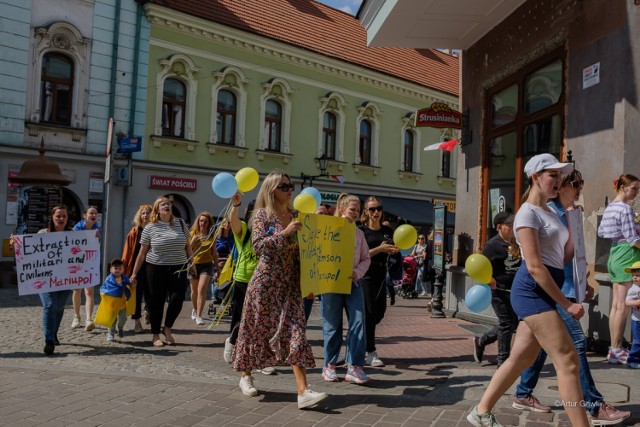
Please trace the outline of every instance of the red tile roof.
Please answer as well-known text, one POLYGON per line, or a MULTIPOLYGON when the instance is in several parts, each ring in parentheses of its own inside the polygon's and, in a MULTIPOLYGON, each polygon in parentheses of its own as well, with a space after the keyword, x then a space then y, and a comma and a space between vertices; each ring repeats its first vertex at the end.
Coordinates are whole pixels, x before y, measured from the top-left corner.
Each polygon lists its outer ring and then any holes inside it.
POLYGON ((457 96, 459 92, 459 75, 458 58, 432 49, 422 49, 366 47, 367 33, 355 17, 312 0, 152 0, 152 3, 191 15, 273 39, 330 57, 341 60, 443 92, 457 96))

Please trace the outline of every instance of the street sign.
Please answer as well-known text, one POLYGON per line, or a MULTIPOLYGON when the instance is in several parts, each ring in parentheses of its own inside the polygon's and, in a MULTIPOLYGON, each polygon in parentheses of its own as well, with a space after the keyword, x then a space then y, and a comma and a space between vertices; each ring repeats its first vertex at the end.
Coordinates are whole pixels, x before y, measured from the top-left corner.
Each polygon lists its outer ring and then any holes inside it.
POLYGON ((117 153, 124 153, 139 152, 142 150, 141 145, 142 141, 142 137, 129 137, 118 140, 118 146, 117 153))

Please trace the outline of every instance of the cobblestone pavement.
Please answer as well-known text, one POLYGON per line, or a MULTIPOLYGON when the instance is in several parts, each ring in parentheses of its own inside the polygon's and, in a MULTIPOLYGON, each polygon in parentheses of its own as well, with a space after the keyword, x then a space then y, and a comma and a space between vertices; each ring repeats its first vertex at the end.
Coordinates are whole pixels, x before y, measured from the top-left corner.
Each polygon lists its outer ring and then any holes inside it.
MULTIPOLYGON (((488 327, 453 318, 431 319, 426 313, 426 299, 400 300, 389 309, 379 329, 378 353, 388 366, 365 369, 374 381, 369 386, 361 387, 343 382, 330 384, 321 380, 319 368, 309 370, 308 379, 314 389, 327 392, 332 396, 316 409, 301 411, 297 409, 294 379, 290 368, 278 367, 276 376, 255 375, 259 396, 251 398, 244 397, 238 387, 239 376, 222 359, 222 351, 228 332, 228 317, 219 325, 196 326, 190 319, 190 302, 186 301, 183 311, 174 328, 177 347, 152 347, 149 333, 134 335, 132 321, 127 322, 125 339, 107 343, 105 329, 99 328, 91 332, 70 329, 71 307, 67 308, 59 336, 61 343, 52 358, 42 354, 41 308, 38 296, 17 297, 17 289, 0 289, 0 425, 21 426, 111 426, 218 426, 222 425, 299 426, 345 425, 406 426, 467 426, 466 414, 478 400, 495 370, 495 345, 488 347, 484 364, 476 364, 471 356, 472 336, 483 332, 488 327)), ((635 413, 625 424, 640 426, 640 373, 624 367, 608 365, 602 355, 590 358, 596 383, 608 402, 635 413)), ((511 409, 511 393, 499 400, 495 411, 501 424, 534 426, 569 425, 565 413, 556 407, 549 415, 511 409)), ((558 396, 552 365, 547 365, 535 394, 546 404, 553 405, 558 396)), ((322 344, 321 321, 316 303, 309 323, 308 334, 318 366, 322 366, 322 344)), ((339 375, 347 371, 339 368, 339 375)))

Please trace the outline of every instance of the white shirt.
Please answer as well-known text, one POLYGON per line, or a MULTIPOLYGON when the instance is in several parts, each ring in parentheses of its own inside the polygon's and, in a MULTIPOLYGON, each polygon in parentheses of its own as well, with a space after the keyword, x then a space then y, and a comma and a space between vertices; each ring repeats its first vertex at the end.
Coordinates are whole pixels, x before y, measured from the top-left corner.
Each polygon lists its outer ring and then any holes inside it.
POLYGON ((557 268, 562 269, 564 265, 564 248, 569 236, 568 229, 564 226, 555 212, 546 210, 529 203, 524 203, 517 212, 514 223, 514 229, 517 243, 522 246, 518 238, 517 231, 521 228, 530 228, 538 230, 540 254, 543 264, 557 268))

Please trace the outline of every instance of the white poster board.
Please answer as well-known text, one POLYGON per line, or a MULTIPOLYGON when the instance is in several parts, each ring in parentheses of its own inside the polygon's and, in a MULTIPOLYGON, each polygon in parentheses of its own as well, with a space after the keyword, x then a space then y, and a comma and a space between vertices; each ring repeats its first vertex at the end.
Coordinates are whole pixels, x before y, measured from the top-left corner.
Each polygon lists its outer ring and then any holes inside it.
POLYGON ((576 297, 576 301, 580 303, 584 301, 586 292, 587 282, 587 268, 586 253, 584 239, 584 234, 582 216, 582 211, 578 209, 575 210, 567 211, 570 224, 570 230, 574 243, 573 276, 576 297))
POLYGON ((100 284, 100 261, 99 240, 94 229, 87 231, 75 231, 28 234, 16 236, 14 246, 19 295, 24 295, 90 287, 100 284))

